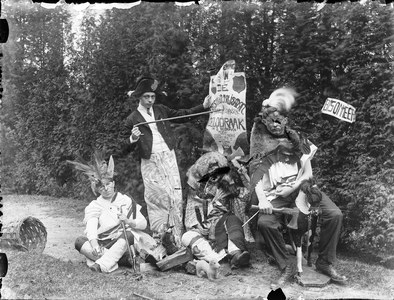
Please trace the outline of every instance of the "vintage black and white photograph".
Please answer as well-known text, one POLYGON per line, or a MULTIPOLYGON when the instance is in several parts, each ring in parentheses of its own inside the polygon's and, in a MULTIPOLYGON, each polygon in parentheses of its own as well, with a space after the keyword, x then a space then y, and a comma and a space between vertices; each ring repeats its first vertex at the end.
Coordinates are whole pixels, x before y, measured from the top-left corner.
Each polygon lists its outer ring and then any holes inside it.
POLYGON ((1 299, 131 299, 141 300, 278 299, 392 299, 394 294, 394 51, 394 4, 384 0, 336 1, 256 0, 222 1, 205 0, 185 2, 73 3, 62 0, 57 3, 34 2, 30 0, 2 0, 0 24, 2 91, 0 120, 2 223, 0 242, 1 299))

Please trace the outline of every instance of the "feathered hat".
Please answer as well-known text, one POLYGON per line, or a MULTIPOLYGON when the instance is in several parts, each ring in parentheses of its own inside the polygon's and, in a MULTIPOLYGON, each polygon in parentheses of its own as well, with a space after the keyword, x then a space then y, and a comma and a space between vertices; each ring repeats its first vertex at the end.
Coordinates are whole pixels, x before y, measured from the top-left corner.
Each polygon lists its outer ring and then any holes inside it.
POLYGON ((293 88, 280 88, 271 93, 270 97, 262 102, 262 113, 264 113, 264 110, 270 107, 272 107, 282 114, 287 114, 295 103, 295 97, 298 95, 293 88))
POLYGON ((130 98, 131 95, 138 96, 139 96, 147 92, 153 92, 156 94, 162 94, 166 95, 166 93, 160 90, 159 86, 159 82, 157 80, 150 77, 141 77, 137 82, 135 90, 130 91, 127 93, 130 98))
POLYGON ((97 184, 102 183, 102 179, 108 179, 112 180, 115 174, 114 169, 114 160, 111 154, 108 164, 104 159, 102 155, 98 150, 94 154, 93 162, 90 164, 86 162, 81 158, 75 161, 66 160, 67 162, 73 164, 77 170, 83 171, 88 177, 91 182, 91 187, 94 194, 96 195, 96 188, 97 184))
POLYGON ((204 154, 189 168, 186 174, 188 178, 187 182, 192 188, 197 189, 200 183, 208 180, 211 175, 216 174, 227 173, 230 169, 228 161, 226 157, 222 154, 216 151, 212 151, 204 154))

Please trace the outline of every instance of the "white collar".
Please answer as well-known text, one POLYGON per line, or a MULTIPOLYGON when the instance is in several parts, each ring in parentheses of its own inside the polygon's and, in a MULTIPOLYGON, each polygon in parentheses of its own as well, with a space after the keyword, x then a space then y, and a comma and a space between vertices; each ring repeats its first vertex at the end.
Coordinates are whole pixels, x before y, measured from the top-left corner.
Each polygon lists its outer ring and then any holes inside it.
MULTIPOLYGON (((139 103, 139 105, 137 109, 141 112, 143 112, 147 114, 148 110, 147 108, 143 106, 139 103)), ((153 112, 153 105, 150 110, 151 115, 153 112)))

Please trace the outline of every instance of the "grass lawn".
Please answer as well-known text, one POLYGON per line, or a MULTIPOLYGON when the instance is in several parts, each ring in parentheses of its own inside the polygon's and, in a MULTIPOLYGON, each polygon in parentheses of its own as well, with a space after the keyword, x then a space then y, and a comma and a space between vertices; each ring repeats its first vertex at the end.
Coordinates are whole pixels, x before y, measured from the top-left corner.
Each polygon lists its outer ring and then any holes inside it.
POLYGON ((119 299, 138 299, 133 295, 133 291, 139 291, 138 282, 130 276, 124 276, 106 275, 95 273, 91 271, 85 266, 77 266, 73 263, 63 261, 52 257, 48 255, 36 255, 27 253, 10 251, 7 255, 9 262, 9 271, 7 275, 3 280, 3 285, 9 288, 16 294, 17 298, 28 299, 119 299))
MULTIPOLYGON (((276 267, 269 265, 261 250, 257 249, 255 243, 251 245, 252 267, 233 271, 223 270, 218 280, 212 281, 187 274, 183 268, 174 269, 164 272, 157 271, 136 276, 132 273, 104 274, 98 274, 89 270, 84 262, 60 259, 48 254, 39 254, 9 250, 5 251, 8 258, 8 273, 2 280, 2 299, 9 299, 264 299, 270 291, 269 286, 271 280, 277 278, 279 273, 276 267)), ((342 298, 372 299, 393 299, 394 291, 394 270, 387 269, 382 266, 362 261, 353 255, 346 253, 339 253, 336 268, 338 272, 347 276, 349 280, 346 285, 330 284, 323 288, 304 288, 294 282, 283 288, 285 295, 290 299, 297 299, 301 296, 305 299, 337 299, 342 298)), ((64 222, 77 223, 83 215, 83 209, 87 202, 69 199, 33 196, 15 196, 6 196, 3 204, 8 212, 15 206, 20 213, 23 208, 30 212, 36 209, 40 209, 41 216, 46 220, 44 214, 56 215, 64 222)), ((56 247, 50 247, 51 251, 60 251, 64 246, 60 244, 56 247)), ((50 225, 46 230, 51 230, 50 225)))
MULTIPOLYGON (((167 271, 163 277, 160 272, 148 273, 138 277, 131 274, 105 275, 92 272, 84 265, 60 260, 47 255, 37 255, 24 252, 10 251, 7 254, 9 262, 8 274, 3 279, 3 290, 5 286, 12 291, 11 298, 16 299, 170 299, 166 293, 173 288, 177 289, 177 285, 172 280, 166 285, 166 279, 178 273, 191 280, 196 277, 187 274, 182 270, 167 271)), ((394 271, 381 267, 359 262, 354 259, 342 257, 340 259, 341 263, 337 269, 346 274, 350 279, 345 289, 350 289, 354 291, 368 291, 373 294, 364 298, 369 299, 374 295, 373 291, 377 291, 373 298, 386 299, 387 295, 394 295, 394 271)), ((331 299, 330 293, 326 286, 324 292, 319 289, 308 289, 314 291, 308 294, 315 298, 315 294, 322 298, 331 299)), ((303 288, 293 283, 294 291, 284 290, 287 296, 295 295, 293 299, 297 299, 296 295, 300 293, 303 288)), ((194 283, 189 286, 195 290, 204 289, 204 285, 194 283)), ((328 285, 337 290, 342 288, 335 285, 328 285)), ((352 292, 347 291, 349 298, 353 298, 352 292)), ((262 273, 262 283, 266 281, 262 273)), ((308 293, 303 293, 307 300, 308 293)), ((218 295, 218 299, 226 299, 218 295)), ((264 299, 257 297, 251 298, 252 299, 264 299)), ((177 283, 182 284, 182 281, 177 283)))

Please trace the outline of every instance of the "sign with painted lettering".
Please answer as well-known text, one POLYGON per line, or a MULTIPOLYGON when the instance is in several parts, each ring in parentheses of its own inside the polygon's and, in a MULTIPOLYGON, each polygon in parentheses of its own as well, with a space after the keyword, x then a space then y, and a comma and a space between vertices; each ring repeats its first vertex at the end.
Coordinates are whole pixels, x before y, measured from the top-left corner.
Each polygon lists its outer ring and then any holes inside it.
POLYGON ((244 72, 234 72, 235 66, 235 60, 230 60, 224 64, 216 76, 211 76, 209 89, 212 99, 211 110, 221 110, 211 113, 204 136, 203 148, 207 151, 217 151, 227 156, 231 154, 240 147, 246 155, 249 153, 249 149, 246 130, 246 78, 244 72))
POLYGON ((352 123, 355 122, 356 116, 356 111, 354 107, 340 100, 332 98, 327 98, 327 99, 321 111, 321 112, 335 117, 344 121, 352 123))

